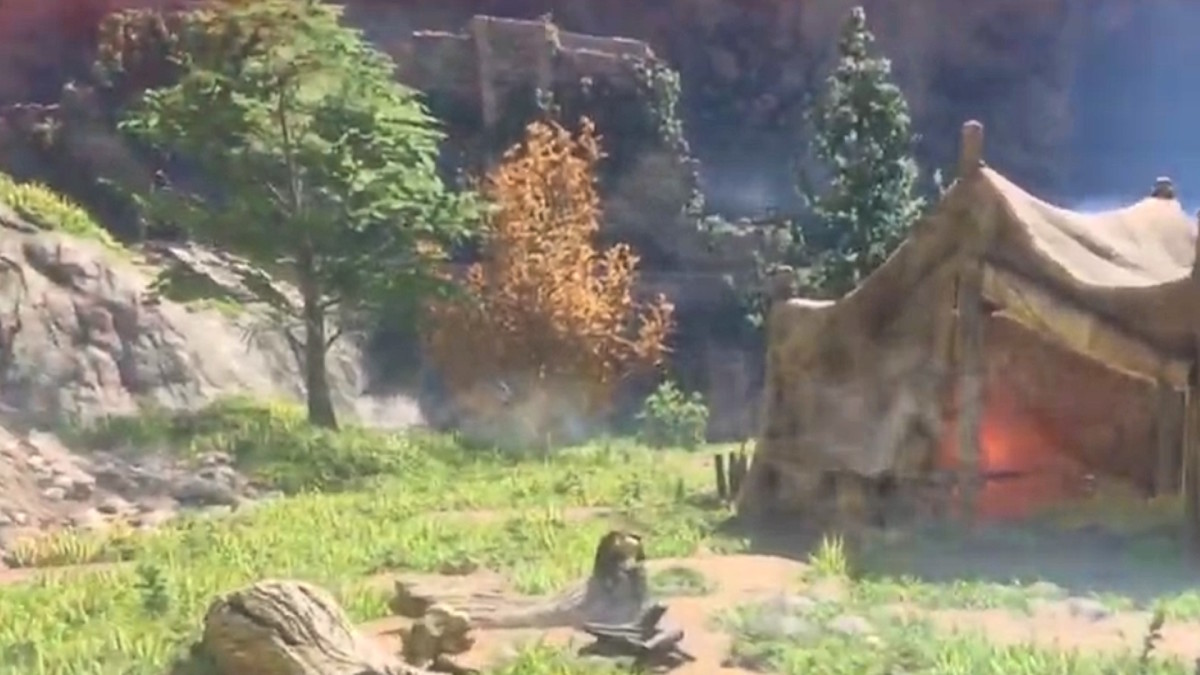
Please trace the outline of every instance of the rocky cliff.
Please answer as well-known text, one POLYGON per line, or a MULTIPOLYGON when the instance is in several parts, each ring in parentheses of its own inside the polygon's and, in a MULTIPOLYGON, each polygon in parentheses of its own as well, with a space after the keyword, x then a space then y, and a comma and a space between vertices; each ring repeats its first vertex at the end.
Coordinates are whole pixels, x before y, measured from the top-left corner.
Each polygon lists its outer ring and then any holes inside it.
MULTIPOLYGON (((640 39, 683 73, 685 116, 696 152, 707 168, 711 193, 729 192, 728 203, 755 202, 751 189, 727 177, 757 175, 762 164, 780 165, 795 140, 797 114, 818 85, 841 19, 856 0, 764 0, 750 4, 733 0, 669 0, 653 3, 619 3, 596 0, 481 0, 449 3, 439 0, 347 0, 351 18, 381 45, 401 58, 414 30, 459 31, 475 13, 534 20, 548 12, 563 30, 640 39)), ((983 119, 994 141, 993 162, 1021 181, 1053 192, 1072 171, 1071 134, 1085 110, 1071 109, 1071 98, 1086 48, 1139 26, 1138 16, 1178 2, 1135 3, 1130 0, 979 0, 968 3, 951 0, 863 0, 883 51, 892 58, 924 139, 921 152, 929 164, 942 165, 952 156, 953 132, 965 117, 983 119)), ((116 6, 182 4, 165 0, 46 0, 0 3, 0 104, 24 101, 52 102, 64 80, 84 72, 97 18, 116 6)), ((777 170, 764 181, 787 182, 777 170)), ((768 185, 765 192, 781 191, 782 185, 768 185)))
MULTIPOLYGON (((157 274, 147 258, 133 251, 109 249, 99 244, 39 229, 0 203, 0 402, 3 406, 0 422, 49 428, 115 414, 132 414, 145 404, 168 408, 195 408, 221 395, 247 393, 270 397, 299 398, 302 381, 296 359, 279 330, 266 330, 252 311, 236 314, 213 307, 174 302, 157 296, 151 283, 157 274)), ((333 356, 333 379, 343 410, 352 409, 359 390, 359 363, 353 351, 339 350, 333 356)))
MULTIPOLYGON (((709 195, 732 205, 756 206, 750 183, 761 192, 778 194, 787 190, 786 154, 796 147, 798 114, 820 86, 838 28, 851 5, 864 4, 881 50, 892 59, 923 139, 920 151, 928 166, 950 166, 957 127, 965 118, 979 118, 987 124, 996 149, 992 161, 1019 180, 1054 193, 1073 171, 1072 136, 1078 118, 1090 112, 1071 108, 1072 97, 1086 48, 1126 29, 1137 29, 1136 14, 1157 11, 1125 0, 1101 0, 1085 3, 1068 0, 987 0, 965 3, 948 0, 767 0, 747 4, 728 0, 676 0, 639 6, 583 0, 487 0, 470 4, 469 12, 532 18, 546 12, 564 29, 641 39, 681 71, 685 87, 684 110, 691 140, 708 174, 709 195)), ((351 3, 353 15, 386 45, 393 27, 403 31, 415 25, 454 24, 465 19, 466 5, 419 0, 405 3, 370 1, 351 3)))

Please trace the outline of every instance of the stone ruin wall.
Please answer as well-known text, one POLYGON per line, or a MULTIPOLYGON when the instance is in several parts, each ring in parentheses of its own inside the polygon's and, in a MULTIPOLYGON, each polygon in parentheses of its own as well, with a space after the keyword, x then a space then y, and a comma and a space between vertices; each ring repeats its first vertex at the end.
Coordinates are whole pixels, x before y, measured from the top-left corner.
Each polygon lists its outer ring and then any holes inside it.
POLYGON ((423 91, 433 91, 476 103, 486 128, 494 127, 502 115, 501 104, 511 93, 530 87, 548 90, 556 85, 577 83, 585 77, 604 78, 616 83, 626 82, 631 90, 638 87, 627 59, 657 60, 647 43, 628 39, 584 35, 562 31, 549 22, 514 20, 475 15, 462 32, 416 31, 405 40, 384 47, 394 51, 400 68, 399 79, 423 91))

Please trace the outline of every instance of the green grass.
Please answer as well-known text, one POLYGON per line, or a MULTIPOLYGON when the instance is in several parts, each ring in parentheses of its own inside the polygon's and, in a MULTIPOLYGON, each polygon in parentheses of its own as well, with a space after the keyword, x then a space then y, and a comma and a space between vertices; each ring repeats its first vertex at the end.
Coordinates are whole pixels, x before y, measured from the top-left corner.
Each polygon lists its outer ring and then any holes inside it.
MULTIPOLYGON (((1051 586, 962 582, 946 585, 929 584, 912 579, 857 578, 845 544, 838 538, 825 538, 811 556, 805 581, 814 586, 833 580, 846 591, 834 596, 812 593, 806 602, 769 602, 739 607, 720 623, 735 636, 731 659, 738 666, 783 675, 843 675, 904 673, 914 675, 1193 675, 1194 668, 1179 661, 1157 656, 1154 651, 1163 620, 1170 620, 1170 610, 1160 606, 1153 621, 1147 624, 1142 653, 1067 652, 1028 645, 998 645, 981 632, 938 630, 926 616, 896 611, 899 606, 928 610, 953 609, 1001 609, 1030 611, 1035 600, 1060 600, 1063 596, 1051 586)), ((1115 608, 1128 609, 1132 606, 1118 598, 1106 598, 1115 608)))
POLYGON ((288 406, 257 407, 245 401, 227 401, 188 416, 151 415, 136 419, 114 420, 79 434, 98 440, 128 435, 137 444, 169 439, 184 452, 229 451, 249 466, 308 485, 327 484, 347 488, 342 479, 363 470, 369 480, 356 490, 329 494, 303 493, 218 519, 189 518, 146 534, 130 534, 106 541, 65 535, 41 552, 31 545, 26 562, 78 562, 78 558, 131 560, 133 565, 82 576, 53 575, 35 583, 0 588, 0 673, 7 675, 158 674, 191 639, 209 602, 220 593, 266 576, 311 580, 334 591, 356 621, 385 615, 387 595, 363 580, 389 569, 432 571, 466 560, 506 573, 520 590, 533 593, 553 591, 587 574, 596 540, 615 523, 606 519, 576 520, 563 510, 576 506, 613 506, 619 523, 645 533, 654 557, 687 555, 711 535, 715 522, 727 515, 723 510, 705 511, 681 502, 676 482, 660 480, 665 473, 683 479, 690 495, 707 488, 708 474, 692 459, 615 443, 565 451, 546 461, 503 459, 487 453, 467 454, 447 442, 351 429, 335 434, 308 429, 288 406), (453 518, 441 511, 496 508, 495 519, 453 518))
POLYGON ((33 225, 46 230, 56 231, 81 238, 93 240, 113 250, 123 250, 120 245, 83 207, 42 184, 34 182, 18 182, 10 175, 0 172, 0 203, 6 204, 33 225))
MULTIPOLYGON (((0 675, 159 675, 197 636, 200 620, 214 596, 264 577, 303 579, 329 588, 357 622, 386 615, 387 585, 369 581, 381 573, 399 570, 434 572, 450 567, 481 567, 504 573, 521 591, 546 594, 587 574, 596 540, 614 524, 644 533, 651 558, 686 556, 701 545, 710 550, 739 550, 745 543, 714 535, 715 525, 729 514, 722 508, 702 509, 692 497, 711 492, 711 475, 693 453, 653 451, 615 440, 562 451, 547 459, 466 450, 445 437, 387 434, 352 428, 333 433, 309 428, 296 407, 231 399, 191 413, 154 412, 135 418, 111 419, 75 434, 95 447, 173 447, 183 456, 215 451, 227 452, 243 467, 293 494, 222 518, 185 518, 149 533, 118 531, 108 536, 67 534, 20 549, 26 565, 44 565, 96 560, 125 560, 128 564, 85 575, 52 572, 32 583, 0 587, 0 675), (580 517, 572 507, 605 507, 613 515, 580 517), (489 510, 488 518, 460 512, 489 510)), ((832 600, 821 600, 801 636, 782 639, 761 630, 763 607, 746 607, 727 620, 737 635, 735 658, 779 673, 958 675, 1082 675, 1186 673, 1174 665, 1128 657, 1069 655, 1029 648, 1001 648, 968 636, 935 635, 930 625, 884 613, 881 609, 901 603, 926 609, 965 608, 1027 609, 1033 599, 1055 597, 1045 587, 964 582, 946 585, 861 575, 852 546, 831 536, 813 553, 808 583, 832 580, 845 589, 832 600), (834 618, 847 613, 863 616, 873 627, 873 636, 844 636, 829 628, 834 618)), ((620 672, 606 666, 587 665, 555 649, 535 644, 522 649, 514 661, 495 672, 511 675, 558 675, 620 672)), ((713 582, 681 566, 659 571, 650 581, 659 596, 698 595, 714 590, 713 582)), ((1200 596, 1182 596, 1159 605, 1167 618, 1185 618, 1200 610, 1200 596)))
POLYGON ((385 476, 413 475, 436 470, 432 462, 446 463, 462 456, 461 450, 449 439, 440 436, 412 434, 385 434, 352 426, 335 432, 308 426, 303 409, 291 403, 264 403, 236 397, 218 401, 198 411, 176 412, 150 409, 137 416, 105 418, 87 427, 63 430, 62 434, 77 446, 116 451, 169 448, 185 458, 216 452, 228 454, 238 466, 268 486, 292 494, 308 491, 337 491, 362 487, 372 479, 385 476))

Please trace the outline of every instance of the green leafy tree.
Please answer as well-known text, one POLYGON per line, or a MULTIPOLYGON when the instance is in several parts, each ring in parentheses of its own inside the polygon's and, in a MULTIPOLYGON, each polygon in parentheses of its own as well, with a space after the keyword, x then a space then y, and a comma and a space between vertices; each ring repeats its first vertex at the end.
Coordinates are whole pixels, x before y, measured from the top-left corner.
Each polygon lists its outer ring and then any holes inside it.
POLYGON ((189 167, 191 188, 162 186, 138 198, 149 217, 174 221, 196 238, 231 251, 294 282, 299 296, 291 299, 268 284, 256 284, 261 299, 269 305, 303 364, 310 422, 327 427, 337 427, 325 359, 350 317, 385 306, 395 307, 397 297, 414 300, 445 287, 437 254, 465 234, 476 219, 474 199, 446 189, 435 165, 442 134, 413 91, 395 82, 393 61, 369 45, 358 31, 341 25, 341 9, 313 0, 257 0, 219 3, 197 13, 178 42, 178 76, 172 84, 148 91, 131 107, 121 124, 135 139, 189 167))
POLYGON ((907 101, 892 79, 890 60, 872 54, 873 36, 867 27, 864 9, 857 7, 844 24, 838 44, 838 60, 823 97, 810 112, 813 133, 812 156, 827 172, 827 188, 819 192, 812 189, 808 180, 801 187, 812 216, 792 237, 799 247, 793 256, 797 265, 813 264, 813 284, 827 292, 840 295, 853 288, 896 249, 925 205, 918 186, 920 172, 912 154, 914 141, 907 101))

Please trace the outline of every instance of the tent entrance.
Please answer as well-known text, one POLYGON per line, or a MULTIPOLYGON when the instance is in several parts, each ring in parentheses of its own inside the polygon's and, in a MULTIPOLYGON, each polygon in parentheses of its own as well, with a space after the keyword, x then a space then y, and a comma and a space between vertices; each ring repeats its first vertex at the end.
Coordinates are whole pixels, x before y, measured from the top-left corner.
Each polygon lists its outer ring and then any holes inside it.
MULTIPOLYGON (((1163 460, 1169 468, 1178 467, 1178 456, 1160 457, 1159 447, 1180 448, 1182 396, 1165 399, 1154 381, 1112 368, 999 310, 985 320, 983 357, 985 375, 979 437, 979 468, 982 481, 976 498, 979 516, 1002 519, 1025 518, 1050 508, 1092 497, 1097 484, 1119 488, 1124 492, 1149 496, 1164 483, 1177 485, 1177 471, 1163 479, 1163 460), (1174 405, 1178 414, 1164 425, 1161 410, 1174 405)), ((942 470, 956 470, 959 457, 954 405, 947 405, 936 462, 942 470)))
MULTIPOLYGON (((992 387, 985 394, 986 401, 981 424, 979 472, 983 481, 977 495, 977 515, 986 519, 1001 520, 1023 519, 1049 508, 1088 497, 1095 482, 1095 473, 1062 449, 1064 442, 1051 421, 1024 407, 1011 393, 992 387)), ((936 462, 938 470, 958 471, 957 429, 954 418, 946 419, 936 462)))

